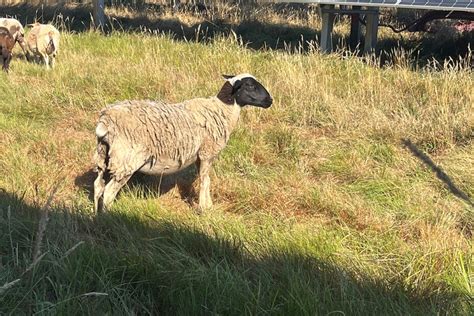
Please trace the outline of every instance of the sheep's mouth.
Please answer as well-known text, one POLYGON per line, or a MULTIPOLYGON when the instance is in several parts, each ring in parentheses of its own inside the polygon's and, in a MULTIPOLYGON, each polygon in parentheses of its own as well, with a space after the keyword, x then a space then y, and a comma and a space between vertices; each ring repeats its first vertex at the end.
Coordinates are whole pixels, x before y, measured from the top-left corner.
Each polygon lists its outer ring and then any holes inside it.
POLYGON ((262 100, 254 97, 250 97, 251 103, 250 101, 250 105, 253 105, 259 107, 267 108, 271 106, 273 101, 274 100, 270 97, 267 97, 262 100))
POLYGON ((271 98, 269 98, 267 99, 262 102, 262 106, 263 108, 267 108, 271 106, 273 102, 273 99, 271 98))

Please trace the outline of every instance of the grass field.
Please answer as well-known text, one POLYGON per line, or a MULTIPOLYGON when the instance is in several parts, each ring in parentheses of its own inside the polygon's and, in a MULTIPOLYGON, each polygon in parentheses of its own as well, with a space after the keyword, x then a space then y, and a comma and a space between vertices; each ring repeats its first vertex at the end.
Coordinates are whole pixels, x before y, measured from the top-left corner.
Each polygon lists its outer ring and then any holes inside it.
POLYGON ((286 51, 248 49, 233 37, 217 37, 206 43, 176 40, 164 35, 114 33, 108 36, 87 33, 63 33, 56 69, 51 71, 15 58, 10 73, 0 75, 0 314, 173 314, 390 315, 468 315, 474 313, 473 208, 467 198, 474 195, 474 77, 469 67, 456 67, 448 63, 439 71, 398 66, 378 68, 353 57, 323 56, 311 49, 302 55, 286 51), (89 195, 94 175, 90 170, 95 141, 93 132, 99 109, 111 102, 126 99, 161 99, 171 102, 216 94, 223 82, 219 74, 249 72, 261 80, 276 100, 271 110, 246 109, 230 142, 215 165, 211 178, 215 208, 200 217, 181 197, 176 187, 160 193, 160 179, 139 178, 124 189, 109 214, 94 216, 89 195), (439 179, 413 152, 425 152, 446 174, 438 170, 439 179))

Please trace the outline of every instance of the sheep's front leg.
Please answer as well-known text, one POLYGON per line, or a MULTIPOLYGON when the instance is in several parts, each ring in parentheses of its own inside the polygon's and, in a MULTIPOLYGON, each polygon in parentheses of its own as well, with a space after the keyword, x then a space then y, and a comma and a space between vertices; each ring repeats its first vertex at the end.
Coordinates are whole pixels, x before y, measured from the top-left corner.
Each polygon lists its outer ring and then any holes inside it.
POLYGON ((9 66, 12 56, 11 52, 9 51, 5 48, 3 48, 2 51, 3 66, 2 69, 6 72, 10 71, 9 70, 9 66))
POLYGON ((25 55, 26 59, 28 62, 32 62, 32 57, 29 51, 27 50, 26 49, 25 55))
POLYGON ((54 69, 55 63, 55 56, 51 56, 50 59, 50 65, 51 69, 54 69))
POLYGON ((212 164, 212 160, 200 160, 199 165, 200 184, 199 201, 199 208, 200 212, 201 212, 212 207, 213 203, 212 204, 212 199, 210 193, 210 178, 209 174, 212 164))
POLYGON ((110 207, 116 196, 120 190, 128 181, 131 178, 132 174, 131 174, 118 179, 116 177, 112 177, 105 187, 103 197, 103 205, 106 209, 110 207))
POLYGON ((94 208, 95 212, 101 212, 103 209, 102 196, 103 198, 105 187, 105 182, 103 178, 104 172, 103 170, 99 169, 98 171, 98 175, 95 181, 94 182, 94 208))
POLYGON ((2 70, 8 73, 8 70, 6 64, 6 60, 3 56, 2 59, 2 70))

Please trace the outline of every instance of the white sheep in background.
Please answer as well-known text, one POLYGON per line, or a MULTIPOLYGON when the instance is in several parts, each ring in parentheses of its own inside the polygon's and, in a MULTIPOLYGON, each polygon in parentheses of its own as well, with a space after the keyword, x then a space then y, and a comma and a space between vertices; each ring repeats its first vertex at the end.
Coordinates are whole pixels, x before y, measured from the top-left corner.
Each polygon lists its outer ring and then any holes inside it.
MULTIPOLYGON (((59 49, 60 33, 54 26, 50 24, 45 24, 35 23, 31 24, 32 28, 29 32, 26 40, 28 47, 29 51, 33 54, 34 57, 39 57, 48 69, 50 65, 54 69, 55 59, 59 49)), ((30 61, 31 57, 28 52, 27 57, 30 61)))
POLYGON ((24 37, 25 32, 23 27, 21 23, 17 20, 12 18, 0 18, 0 27, 4 27, 9 30, 10 34, 14 37, 15 42, 18 42, 23 51, 23 52, 26 56, 26 45, 24 37))
POLYGON ((227 143, 231 133, 237 124, 241 108, 246 105, 268 108, 272 103, 272 98, 266 89, 252 76, 247 73, 236 76, 224 76, 227 80, 216 97, 194 99, 175 104, 169 104, 147 100, 141 101, 124 101, 109 105, 101 111, 96 129, 97 149, 94 158, 98 175, 94 183, 94 205, 96 212, 109 207, 119 191, 135 172, 156 175, 175 173, 194 163, 198 166, 200 180, 199 207, 200 211, 212 207, 209 173, 213 162, 227 143), (109 182, 105 185, 104 174, 109 178, 109 182))

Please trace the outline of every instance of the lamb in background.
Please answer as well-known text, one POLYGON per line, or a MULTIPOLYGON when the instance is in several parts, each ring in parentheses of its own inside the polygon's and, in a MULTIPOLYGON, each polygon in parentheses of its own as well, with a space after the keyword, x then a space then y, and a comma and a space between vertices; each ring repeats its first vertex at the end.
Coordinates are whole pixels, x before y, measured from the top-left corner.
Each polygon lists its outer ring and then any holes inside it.
POLYGON ((0 18, 0 27, 4 27, 9 30, 10 34, 12 35, 16 42, 18 42, 23 51, 24 54, 26 55, 27 52, 26 47, 27 46, 24 37, 24 33, 25 35, 24 29, 22 25, 18 20, 11 18, 0 18))
MULTIPOLYGON (((32 28, 28 33, 26 42, 28 46, 29 52, 33 53, 33 58, 41 58, 41 61, 45 64, 47 68, 54 68, 55 63, 55 59, 59 49, 60 33, 54 26, 50 24, 45 24, 35 23, 31 24, 32 28)), ((28 52, 27 55, 28 60, 31 60, 32 58, 28 52)))
POLYGON ((6 72, 10 71, 9 70, 9 66, 12 56, 12 51, 16 41, 15 40, 8 29, 3 27, 0 27, 0 48, 2 60, 2 69, 6 72))
POLYGON ((175 173, 194 163, 198 166, 200 180, 199 207, 200 211, 212 207, 209 173, 213 162, 229 140, 230 135, 237 124, 241 108, 246 105, 268 108, 272 103, 272 98, 266 89, 252 76, 247 73, 236 76, 224 76, 226 81, 216 97, 194 99, 175 104, 145 100, 141 101, 124 101, 109 105, 101 111, 96 129, 97 149, 94 158, 98 175, 94 183, 94 209, 99 211, 110 206, 119 191, 127 182, 135 172, 156 175, 175 173), (110 179, 106 184, 103 176, 110 179))

